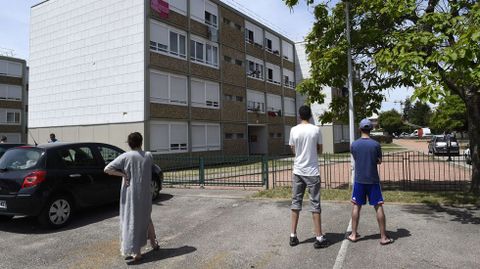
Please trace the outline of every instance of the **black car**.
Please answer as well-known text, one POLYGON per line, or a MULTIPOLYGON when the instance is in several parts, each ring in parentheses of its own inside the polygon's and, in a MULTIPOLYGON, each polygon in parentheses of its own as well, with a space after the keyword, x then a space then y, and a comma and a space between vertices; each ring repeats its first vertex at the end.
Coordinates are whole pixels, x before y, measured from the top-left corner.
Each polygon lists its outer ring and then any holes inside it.
MULTIPOLYGON (((64 226, 71 219, 73 212, 77 209, 111 203, 119 200, 121 183, 121 178, 104 173, 104 167, 124 151, 114 146, 100 143, 52 143, 35 146, 23 146, 9 149, 0 160, 0 217, 5 220, 17 215, 36 216, 41 224, 55 228, 64 226)), ((163 174, 158 175, 154 173, 152 177, 152 200, 157 198, 162 186, 163 174)))
POLYGON ((25 144, 17 144, 3 143, 5 144, 0 144, 0 159, 8 149, 24 145, 25 144))
POLYGON ((435 155, 458 155, 460 154, 459 145, 457 140, 454 136, 450 138, 450 142, 449 144, 445 136, 441 135, 436 135, 438 136, 433 136, 429 143, 428 148, 429 153, 431 153, 435 155))

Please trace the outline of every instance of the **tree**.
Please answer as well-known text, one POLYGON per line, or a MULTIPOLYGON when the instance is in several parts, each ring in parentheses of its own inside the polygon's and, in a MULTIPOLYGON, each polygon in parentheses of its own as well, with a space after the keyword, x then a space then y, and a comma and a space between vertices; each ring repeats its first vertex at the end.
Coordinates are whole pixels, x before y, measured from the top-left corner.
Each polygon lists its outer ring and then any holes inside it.
POLYGON ((414 105, 408 112, 408 122, 419 126, 424 127, 428 126, 432 112, 431 111, 431 107, 426 104, 419 101, 417 101, 414 105))
POLYGON ((430 126, 434 132, 438 133, 442 133, 446 130, 462 132, 467 131, 466 109, 465 105, 461 98, 455 95, 448 95, 443 98, 439 103, 439 104, 432 116, 430 120, 430 126))
POLYGON ((412 106, 410 98, 407 98, 404 102, 403 115, 402 115, 404 120, 408 121, 409 120, 408 116, 410 111, 412 108, 412 106))
POLYGON ((404 125, 402 121, 402 115, 394 109, 385 112, 381 112, 378 119, 380 127, 390 134, 397 133, 401 133, 402 129, 404 125))
MULTIPOLYGON (((383 90, 399 87, 411 87, 415 89, 413 97, 435 104, 443 95, 457 94, 466 105, 470 141, 473 165, 471 191, 480 193, 480 30, 480 3, 476 0, 453 0, 449 1, 431 0, 350 0, 351 47, 353 64, 357 80, 363 83, 357 83, 355 90, 358 95, 380 96, 383 90)), ((324 3, 315 5, 314 10, 315 21, 312 29, 306 38, 306 54, 311 63, 311 78, 299 86, 299 91, 307 95, 309 101, 322 101, 321 86, 343 87, 347 79, 347 59, 346 52, 349 47, 345 34, 344 2, 339 2, 331 9, 324 3)), ((368 110, 377 109, 377 99, 365 100, 364 106, 368 110)), ((291 7, 296 5, 300 0, 282 0, 291 7)), ((305 0, 309 5, 313 5, 314 0, 305 0)))

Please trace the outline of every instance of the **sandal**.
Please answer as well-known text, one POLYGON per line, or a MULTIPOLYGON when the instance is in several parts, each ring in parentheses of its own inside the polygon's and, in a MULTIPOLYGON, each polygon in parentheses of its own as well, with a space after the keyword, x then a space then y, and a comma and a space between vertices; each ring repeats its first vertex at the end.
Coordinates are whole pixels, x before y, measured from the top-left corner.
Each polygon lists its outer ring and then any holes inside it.
POLYGON ((151 243, 151 246, 154 251, 158 251, 160 248, 158 241, 155 239, 153 243, 151 243))
POLYGON ((394 242, 394 239, 387 237, 387 241, 385 242, 380 242, 380 245, 386 245, 390 244, 394 242))

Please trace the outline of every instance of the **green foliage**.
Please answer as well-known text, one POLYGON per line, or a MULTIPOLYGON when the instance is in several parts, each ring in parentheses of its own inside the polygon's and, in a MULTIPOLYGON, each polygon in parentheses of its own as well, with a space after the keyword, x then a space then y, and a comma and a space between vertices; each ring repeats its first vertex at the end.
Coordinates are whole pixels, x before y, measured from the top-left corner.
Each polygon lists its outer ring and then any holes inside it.
POLYGON ((430 121, 431 114, 432 114, 430 106, 427 104, 417 101, 414 105, 408 112, 408 121, 413 124, 423 127, 427 127, 430 121))
POLYGON ((443 98, 433 114, 430 121, 430 126, 435 133, 441 133, 446 130, 463 132, 467 130, 466 109, 465 105, 461 99, 461 98, 455 95, 448 95, 443 98))
POLYGON ((392 109, 392 110, 380 113, 378 119, 380 127, 390 134, 397 133, 399 133, 398 134, 402 132, 402 128, 404 125, 402 121, 402 115, 398 112, 396 110, 392 109))

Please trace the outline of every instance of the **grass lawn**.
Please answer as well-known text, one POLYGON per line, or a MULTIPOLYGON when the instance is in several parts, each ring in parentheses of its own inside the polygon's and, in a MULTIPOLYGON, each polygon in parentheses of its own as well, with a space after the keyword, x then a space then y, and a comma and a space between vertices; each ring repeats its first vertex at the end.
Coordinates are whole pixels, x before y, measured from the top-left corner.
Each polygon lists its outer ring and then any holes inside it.
MULTIPOLYGON (((383 195, 386 202, 405 203, 420 203, 438 205, 464 205, 466 204, 480 206, 480 196, 476 196, 470 193, 458 192, 432 192, 410 191, 383 191, 383 195)), ((290 199, 291 199, 291 187, 280 187, 273 189, 260 191, 254 194, 252 198, 290 199)), ((347 189, 321 189, 321 200, 340 201, 350 201, 351 195, 351 191, 347 189)), ((308 192, 305 198, 306 200, 308 197, 308 192)))

